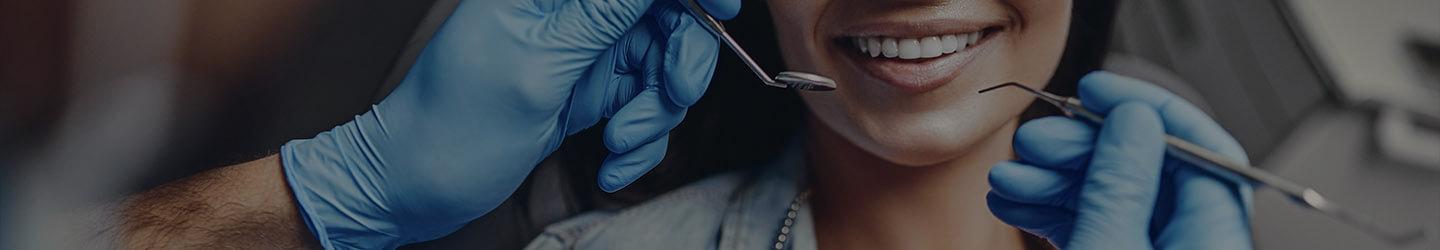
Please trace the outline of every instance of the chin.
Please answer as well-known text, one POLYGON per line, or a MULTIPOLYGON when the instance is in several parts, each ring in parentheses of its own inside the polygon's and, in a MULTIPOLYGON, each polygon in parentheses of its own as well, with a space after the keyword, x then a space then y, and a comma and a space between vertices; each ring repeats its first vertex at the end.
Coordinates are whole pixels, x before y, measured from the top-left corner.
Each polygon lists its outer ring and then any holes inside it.
MULTIPOLYGON (((923 167, 943 164, 965 154, 970 143, 966 139, 954 140, 947 140, 939 138, 952 138, 956 135, 931 135, 927 136, 919 135, 914 136, 906 135, 884 135, 869 138, 869 143, 857 143, 857 145, 879 158, 896 165, 910 167, 923 167)), ((963 134, 957 137, 965 137, 963 134)))
MULTIPOLYGON (((922 167, 940 165, 965 156, 982 147, 990 146, 987 141, 998 136, 1008 141, 1010 134, 1002 128, 1015 119, 1006 112, 984 112, 977 109, 953 108, 944 110, 932 110, 928 112, 880 112, 876 113, 862 112, 839 116, 831 115, 820 115, 818 120, 847 143, 875 157, 895 165, 910 167, 922 167)), ((968 105, 958 105, 953 107, 965 107, 968 105)))

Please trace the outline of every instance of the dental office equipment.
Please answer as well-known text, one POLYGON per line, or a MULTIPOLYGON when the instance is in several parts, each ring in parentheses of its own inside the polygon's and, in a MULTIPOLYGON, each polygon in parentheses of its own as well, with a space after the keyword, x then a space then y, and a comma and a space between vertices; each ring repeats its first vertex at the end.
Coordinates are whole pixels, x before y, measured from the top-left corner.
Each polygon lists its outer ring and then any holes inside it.
MULTIPOLYGON (((1401 245, 1415 242, 1425 237, 1425 230, 1421 228, 1411 228, 1400 230, 1384 227, 1370 218, 1344 209, 1337 204, 1325 198, 1321 194, 1310 188, 1290 181, 1268 172, 1229 159, 1217 153, 1174 136, 1166 135, 1167 154, 1178 158, 1219 176, 1236 181, 1246 181, 1255 185, 1269 187, 1279 191, 1297 203, 1378 237, 1393 245, 1401 245)), ((1105 117, 1085 109, 1078 98, 1061 96, 1038 90, 1013 82, 1008 82, 977 91, 983 93, 1005 87, 1014 87, 1022 89, 1063 111, 1067 117, 1078 118, 1093 124, 1102 124, 1105 117)))
POLYGON ((758 64, 725 30, 722 24, 707 12, 694 0, 683 0, 685 6, 703 25, 708 31, 722 40, 746 65, 752 71, 767 85, 775 87, 814 91, 827 91, 834 90, 836 86, 833 80, 823 76, 809 73, 790 71, 781 72, 772 79, 758 64))

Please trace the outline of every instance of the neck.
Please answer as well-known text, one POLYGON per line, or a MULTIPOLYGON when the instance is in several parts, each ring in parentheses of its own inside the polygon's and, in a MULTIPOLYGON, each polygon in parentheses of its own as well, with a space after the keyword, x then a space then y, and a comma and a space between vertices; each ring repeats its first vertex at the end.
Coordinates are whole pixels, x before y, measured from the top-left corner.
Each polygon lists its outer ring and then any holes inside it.
POLYGON ((811 178, 812 200, 817 241, 826 249, 1023 249, 1019 232, 995 218, 988 210, 985 196, 989 189, 987 178, 989 167, 994 163, 1012 158, 1011 139, 1017 124, 1012 121, 956 158, 931 166, 903 166, 886 161, 857 147, 816 120, 811 120, 807 144, 811 178))

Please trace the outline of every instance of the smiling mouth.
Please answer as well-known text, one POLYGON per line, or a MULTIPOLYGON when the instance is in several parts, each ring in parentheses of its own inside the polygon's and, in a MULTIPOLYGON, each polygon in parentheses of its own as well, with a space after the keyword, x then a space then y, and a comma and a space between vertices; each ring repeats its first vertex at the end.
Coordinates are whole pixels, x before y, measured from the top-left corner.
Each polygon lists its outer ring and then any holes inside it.
POLYGON ((834 40, 852 64, 875 79, 909 93, 917 93, 926 92, 944 85, 959 75, 960 69, 967 65, 980 52, 984 51, 988 41, 993 40, 1004 32, 1004 26, 991 26, 964 32, 918 36, 865 35, 839 37, 834 40))
POLYGON ((916 59, 924 60, 950 54, 979 44, 981 38, 999 28, 991 28, 978 31, 966 33, 938 35, 915 38, 901 38, 881 36, 855 37, 849 37, 851 48, 858 52, 873 58, 883 58, 909 60, 916 59))

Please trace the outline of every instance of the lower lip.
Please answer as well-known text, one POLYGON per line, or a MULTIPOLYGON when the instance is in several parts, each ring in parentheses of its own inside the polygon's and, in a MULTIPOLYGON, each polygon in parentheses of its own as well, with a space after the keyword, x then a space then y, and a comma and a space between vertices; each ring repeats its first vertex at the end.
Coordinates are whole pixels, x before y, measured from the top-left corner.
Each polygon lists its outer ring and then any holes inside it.
POLYGON ((978 44, 953 53, 947 54, 934 58, 909 60, 894 58, 872 57, 847 46, 835 46, 845 51, 852 65, 876 79, 907 93, 923 93, 940 87, 950 82, 960 75, 960 69, 969 64, 981 52, 985 51, 990 39, 982 39, 978 44))

